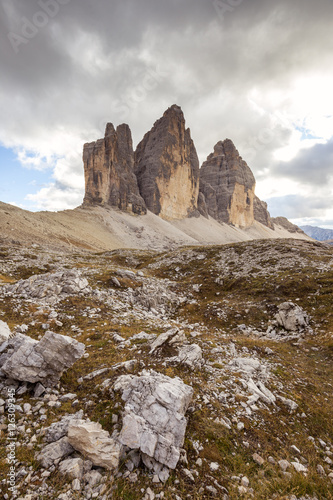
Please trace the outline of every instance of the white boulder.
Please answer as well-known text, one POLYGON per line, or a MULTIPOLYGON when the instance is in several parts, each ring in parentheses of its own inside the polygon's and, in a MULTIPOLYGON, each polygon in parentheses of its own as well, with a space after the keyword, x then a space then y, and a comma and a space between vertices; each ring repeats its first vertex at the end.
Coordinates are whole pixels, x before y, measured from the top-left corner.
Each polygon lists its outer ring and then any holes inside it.
POLYGON ((299 306, 291 302, 284 302, 278 306, 278 312, 275 317, 278 325, 288 331, 295 332, 304 330, 309 324, 309 318, 306 312, 299 306))
POLYGON ((98 423, 82 420, 72 420, 69 425, 68 430, 68 438, 69 442, 73 448, 81 453, 95 465, 111 470, 117 469, 118 467, 121 454, 121 445, 111 438, 108 432, 103 430, 102 426, 98 423))
POLYGON ((11 332, 7 324, 7 323, 4 322, 0 320, 0 345, 4 342, 8 340, 11 334, 11 332))
POLYGON ((158 462, 172 469, 176 468, 180 455, 180 449, 184 442, 187 421, 184 415, 193 396, 193 389, 178 378, 173 379, 153 371, 143 371, 140 377, 127 376, 119 377, 114 388, 123 392, 122 397, 126 404, 123 419, 123 426, 119 438, 120 442, 129 448, 139 450, 144 454, 158 462))
POLYGON ((46 387, 56 385, 64 371, 72 366, 75 362, 83 356, 85 350, 85 346, 74 339, 48 331, 44 336, 41 341, 38 342, 27 337, 24 338, 22 343, 4 363, 0 369, 11 379, 33 383, 41 382, 46 387))

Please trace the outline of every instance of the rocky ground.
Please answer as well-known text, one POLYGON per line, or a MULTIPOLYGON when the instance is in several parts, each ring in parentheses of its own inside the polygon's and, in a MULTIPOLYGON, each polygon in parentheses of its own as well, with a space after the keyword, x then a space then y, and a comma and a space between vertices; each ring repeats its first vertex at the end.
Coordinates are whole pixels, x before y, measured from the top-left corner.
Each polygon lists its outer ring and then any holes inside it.
POLYGON ((333 249, 327 245, 299 240, 266 240, 211 247, 187 247, 161 253, 144 250, 118 250, 96 254, 77 250, 67 254, 47 251, 37 245, 26 247, 9 243, 0 245, 0 440, 1 497, 12 498, 11 482, 14 472, 18 498, 37 499, 194 499, 333 499, 333 363, 333 249))

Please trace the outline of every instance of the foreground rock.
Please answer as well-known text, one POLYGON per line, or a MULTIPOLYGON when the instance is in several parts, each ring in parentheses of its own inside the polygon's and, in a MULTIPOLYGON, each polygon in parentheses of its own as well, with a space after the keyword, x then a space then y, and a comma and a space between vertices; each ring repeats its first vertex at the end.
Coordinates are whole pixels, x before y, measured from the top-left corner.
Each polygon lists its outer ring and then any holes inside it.
POLYGON ((8 352, 2 355, 3 364, 0 367, 3 373, 10 378, 16 380, 33 383, 41 382, 44 387, 51 387, 57 384, 61 376, 65 370, 70 368, 76 361, 82 357, 85 351, 85 345, 67 336, 60 335, 49 331, 44 336, 42 340, 38 342, 24 335, 19 335, 8 341, 7 348, 8 352))
POLYGON ((67 457, 74 452, 74 448, 71 446, 67 437, 64 437, 56 442, 49 444, 43 448, 36 458, 41 462, 41 464, 44 468, 48 468, 52 466, 55 462, 67 457))
POLYGON ((138 146, 135 155, 135 171, 137 176, 140 192, 149 210, 163 218, 168 220, 185 218, 197 213, 197 204, 199 189, 199 162, 196 150, 190 134, 190 130, 185 128, 185 121, 183 113, 179 106, 173 105, 164 114, 162 118, 157 121, 151 131, 146 134, 138 146))
POLYGON ((118 467, 121 454, 121 445, 111 438, 108 432, 102 429, 101 425, 97 423, 81 420, 73 420, 69 423, 68 432, 68 440, 72 447, 81 453, 93 463, 93 465, 102 467, 111 470, 117 469, 118 467))
POLYGON ((120 376, 115 383, 115 391, 122 391, 122 397, 126 404, 123 417, 123 426, 119 438, 120 442, 133 450, 141 450, 144 462, 149 467, 154 468, 154 462, 146 459, 148 457, 172 469, 176 468, 180 455, 180 449, 183 444, 187 422, 185 414, 193 395, 193 389, 178 378, 173 379, 153 371, 143 371, 141 376, 120 376))
POLYGON ((191 369, 199 368, 203 365, 204 361, 202 353, 202 350, 200 346, 196 344, 189 344, 185 345, 178 350, 178 355, 174 357, 168 359, 169 362, 184 365, 191 369))
POLYGON ((0 345, 3 341, 4 342, 10 338, 11 332, 7 324, 7 323, 4 322, 0 320, 0 345))
POLYGON ((150 354, 153 354, 156 350, 160 348, 164 345, 173 346, 181 345, 186 341, 186 337, 183 331, 181 331, 177 328, 173 328, 159 335, 156 340, 154 340, 151 346, 150 354))
POLYGON ((281 327, 288 331, 295 332, 304 330, 309 324, 309 318, 306 312, 300 307, 291 302, 285 302, 280 304, 278 308, 278 312, 275 317, 277 324, 281 327))
POLYGON ((36 301, 48 304, 54 304, 61 300, 68 295, 83 293, 87 293, 90 291, 89 284, 86 278, 83 278, 80 272, 76 269, 64 270, 53 273, 40 274, 32 276, 25 280, 21 280, 13 285, 9 285, 2 287, 8 296, 18 296, 23 299, 36 299, 36 301))
POLYGON ((56 442, 63 437, 67 436, 68 430, 70 423, 74 420, 81 420, 83 416, 83 412, 82 410, 73 415, 64 416, 60 421, 54 422, 51 426, 46 429, 45 434, 45 438, 48 443, 56 442))
POLYGON ((134 172, 134 153, 130 128, 125 124, 118 126, 116 131, 112 124, 108 123, 106 127, 104 139, 99 140, 85 145, 83 155, 86 188, 84 202, 85 205, 108 205, 137 214, 145 214, 147 210, 144 201, 140 195, 136 178, 134 172))

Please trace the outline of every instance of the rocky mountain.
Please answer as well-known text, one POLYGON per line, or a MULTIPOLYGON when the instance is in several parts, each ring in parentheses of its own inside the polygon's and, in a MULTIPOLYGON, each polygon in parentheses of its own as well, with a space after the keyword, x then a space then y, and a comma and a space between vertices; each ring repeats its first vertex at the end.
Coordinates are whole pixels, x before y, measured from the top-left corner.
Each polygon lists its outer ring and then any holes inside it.
POLYGON ((300 229, 304 231, 307 235, 314 239, 318 241, 323 241, 327 242, 328 241, 333 240, 333 230, 320 228, 321 227, 316 227, 307 225, 305 226, 300 226, 300 229))
POLYGON ((117 207, 119 209, 141 215, 147 212, 145 203, 140 195, 136 177, 134 173, 134 156, 131 132, 129 126, 125 124, 118 126, 116 130, 112 124, 108 122, 105 132, 105 137, 95 142, 89 143, 84 145, 83 157, 85 178, 85 190, 84 205, 97 205, 117 207))
MULTIPOLYGON (((237 227, 248 227, 252 225, 255 219, 254 215, 255 179, 250 169, 244 160, 240 156, 232 141, 228 139, 217 143, 214 148, 214 152, 209 156, 200 169, 200 191, 204 196, 207 208, 208 214, 215 219, 221 222, 235 225, 237 227)), ((256 201, 257 215, 260 216, 258 209, 260 199, 256 201)), ((260 206, 261 212, 264 212, 264 207, 260 206)), ((262 216, 261 220, 265 220, 262 216)))
POLYGON ((179 106, 173 104, 163 115, 138 145, 134 155, 132 145, 131 133, 128 125, 122 125, 115 130, 112 124, 107 125, 105 138, 84 146, 83 154, 86 185, 84 206, 102 205, 115 207, 138 214, 146 214, 146 209, 165 220, 180 220, 195 216, 211 217, 219 222, 245 229, 250 227, 257 221, 269 228, 275 230, 265 203, 260 201, 255 194, 255 180, 252 172, 246 163, 240 156, 232 141, 228 139, 217 143, 213 152, 199 170, 199 162, 195 146, 191 137, 190 130, 186 128, 184 114, 179 106))
POLYGON ((185 128, 185 121, 183 113, 179 106, 173 105, 164 113, 163 117, 156 122, 150 132, 147 133, 137 147, 135 154, 135 171, 138 181, 139 189, 148 209, 155 214, 167 220, 176 219, 182 219, 196 214, 199 189, 199 162, 195 146, 191 138, 190 130, 185 128))

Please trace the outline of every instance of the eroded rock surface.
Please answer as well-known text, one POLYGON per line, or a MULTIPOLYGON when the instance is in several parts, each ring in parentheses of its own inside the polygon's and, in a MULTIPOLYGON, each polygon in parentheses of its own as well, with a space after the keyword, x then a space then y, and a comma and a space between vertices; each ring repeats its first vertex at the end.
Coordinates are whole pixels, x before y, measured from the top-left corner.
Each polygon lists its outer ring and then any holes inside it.
POLYGON ((67 437, 64 437, 59 440, 44 447, 41 451, 37 456, 37 460, 39 460, 44 468, 48 468, 52 466, 56 460, 58 461, 68 456, 74 452, 74 448, 70 444, 67 437))
POLYGON ((53 273, 40 274, 34 275, 29 278, 24 280, 20 280, 15 284, 2 287, 7 296, 18 296, 23 299, 33 299, 39 302, 49 304, 54 304, 65 297, 67 295, 82 293, 88 293, 90 290, 89 284, 86 278, 82 277, 81 272, 75 269, 63 270, 53 273))
POLYGON ((185 414, 193 395, 193 389, 178 378, 171 378, 152 371, 143 371, 141 376, 123 376, 118 378, 115 385, 115 391, 122 391, 122 397, 126 404, 123 417, 123 425, 119 439, 122 444, 134 450, 139 450, 144 454, 158 462, 172 469, 176 468, 180 455, 180 449, 183 444, 187 422, 185 414))
POLYGON ((101 425, 98 423, 81 420, 72 420, 69 425, 68 430, 68 440, 72 447, 81 453, 91 461, 95 466, 99 466, 112 471, 118 467, 121 454, 121 447, 119 443, 112 439, 107 431, 103 430, 101 425))
POLYGON ((261 201, 255 194, 254 199, 254 219, 264 225, 270 228, 270 229, 274 229, 274 225, 267 208, 267 203, 263 201, 261 201))
POLYGON ((273 218, 272 221, 273 223, 282 227, 292 234, 294 233, 305 234, 298 226, 290 222, 287 218, 283 217, 275 217, 277 218, 273 218))
POLYGON ((84 149, 83 156, 85 176, 85 192, 84 205, 107 205, 138 214, 146 214, 146 209, 145 203, 140 195, 136 178, 134 172, 134 156, 131 132, 129 127, 125 124, 118 126, 116 130, 112 124, 108 122, 105 132, 105 137, 95 142, 85 144, 84 149))
POLYGON ((10 378, 16 380, 34 383, 41 382, 45 388, 56 385, 64 371, 72 366, 75 362, 83 356, 85 349, 85 345, 70 337, 57 334, 50 331, 44 335, 42 340, 38 342, 21 334, 18 338, 19 343, 14 339, 8 342, 9 357, 7 356, 1 368, 2 372, 10 378))
POLYGON ((172 105, 154 125, 151 131, 146 134, 138 146, 135 155, 135 171, 137 176, 140 192, 149 210, 167 220, 180 219, 196 214, 199 189, 199 162, 195 146, 191 138, 190 130, 185 128, 185 119, 180 106, 172 105))
POLYGON ((3 341, 4 342, 10 338, 11 332, 7 324, 7 323, 4 322, 0 320, 0 345, 3 341))
POLYGON ((285 330, 295 332, 304 330, 309 324, 309 319, 307 313, 300 307, 291 302, 285 302, 280 304, 278 308, 279 310, 275 317, 276 320, 279 326, 285 329, 285 330))
POLYGON ((208 214, 215 219, 221 222, 232 224, 238 227, 247 227, 252 225, 254 221, 254 198, 255 180, 251 170, 246 163, 240 156, 232 141, 228 139, 217 143, 214 148, 214 152, 209 156, 200 169, 200 192, 204 195, 208 214))

